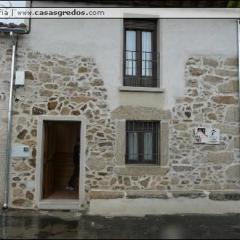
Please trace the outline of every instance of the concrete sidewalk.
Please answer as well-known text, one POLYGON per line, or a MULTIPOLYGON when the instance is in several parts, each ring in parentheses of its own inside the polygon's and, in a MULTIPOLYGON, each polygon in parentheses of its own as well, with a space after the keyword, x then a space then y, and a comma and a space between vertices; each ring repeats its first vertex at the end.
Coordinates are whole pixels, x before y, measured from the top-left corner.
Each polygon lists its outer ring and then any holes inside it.
POLYGON ((240 215, 172 215, 136 217, 121 217, 107 218, 96 216, 81 216, 78 212, 56 211, 47 212, 41 211, 37 212, 33 211, 14 210, 11 210, 0 213, 0 239, 18 238, 19 239, 41 238, 60 239, 164 239, 168 238, 177 239, 240 239, 240 215))

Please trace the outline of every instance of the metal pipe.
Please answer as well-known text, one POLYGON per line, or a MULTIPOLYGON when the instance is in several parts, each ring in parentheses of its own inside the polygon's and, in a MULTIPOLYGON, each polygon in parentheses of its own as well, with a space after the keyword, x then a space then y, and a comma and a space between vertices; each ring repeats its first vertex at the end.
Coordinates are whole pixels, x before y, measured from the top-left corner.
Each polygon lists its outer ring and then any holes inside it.
POLYGON ((8 117, 7 136, 6 157, 5 172, 5 177, 4 196, 4 202, 3 209, 7 209, 8 208, 9 200, 9 186, 10 168, 11 150, 12 150, 11 146, 12 130, 12 117, 13 97, 14 86, 15 74, 16 57, 17 41, 17 36, 14 32, 10 32, 10 36, 12 43, 12 57, 11 70, 10 87, 9 100, 8 113, 8 117))
POLYGON ((238 40, 238 73, 239 89, 239 109, 240 107, 240 19, 237 20, 237 24, 238 40))

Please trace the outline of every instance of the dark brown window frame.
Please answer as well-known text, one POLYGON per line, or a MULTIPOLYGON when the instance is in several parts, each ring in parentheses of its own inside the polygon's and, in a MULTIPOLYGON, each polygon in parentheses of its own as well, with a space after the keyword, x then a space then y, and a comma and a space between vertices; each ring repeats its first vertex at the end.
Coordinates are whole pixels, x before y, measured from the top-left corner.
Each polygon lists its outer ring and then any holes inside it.
POLYGON ((140 120, 136 121, 132 121, 128 120, 127 122, 126 120, 126 164, 145 164, 156 165, 160 165, 160 130, 161 132, 160 125, 160 121, 144 121, 140 120), (129 158, 129 133, 133 133, 133 132, 137 134, 138 144, 137 142, 138 148, 138 159, 133 160, 129 158), (144 159, 145 154, 144 151, 144 133, 148 133, 146 132, 152 132, 152 160, 147 159, 149 160, 144 159), (134 128, 135 125, 135 130, 134 128))
POLYGON ((158 73, 158 69, 159 55, 157 47, 157 19, 124 19, 124 50, 123 57, 124 63, 123 70, 124 82, 124 86, 137 87, 159 87, 158 73), (126 46, 126 31, 131 30, 136 31, 136 76, 126 75, 126 60, 127 62, 126 53, 127 53, 126 46), (152 76, 142 76, 142 32, 151 32, 152 34, 152 76))

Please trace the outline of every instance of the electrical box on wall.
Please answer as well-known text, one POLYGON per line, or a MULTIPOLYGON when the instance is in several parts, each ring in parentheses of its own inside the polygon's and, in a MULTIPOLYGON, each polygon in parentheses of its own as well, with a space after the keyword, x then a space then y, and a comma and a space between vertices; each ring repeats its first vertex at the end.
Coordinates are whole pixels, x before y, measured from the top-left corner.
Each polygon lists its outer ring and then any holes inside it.
POLYGON ((12 158, 30 158, 31 156, 31 152, 29 146, 20 144, 16 144, 12 146, 12 158))
POLYGON ((24 86, 25 82, 25 71, 16 71, 15 76, 15 86, 24 86))

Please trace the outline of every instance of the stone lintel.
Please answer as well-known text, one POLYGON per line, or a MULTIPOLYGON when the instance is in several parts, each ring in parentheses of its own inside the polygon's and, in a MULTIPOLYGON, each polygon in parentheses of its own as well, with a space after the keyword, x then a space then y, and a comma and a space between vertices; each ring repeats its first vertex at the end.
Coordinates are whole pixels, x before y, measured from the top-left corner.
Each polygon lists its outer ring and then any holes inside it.
POLYGON ((138 106, 121 106, 116 109, 112 111, 112 118, 115 119, 137 120, 170 120, 171 118, 171 111, 169 110, 164 110, 155 108, 138 106))

